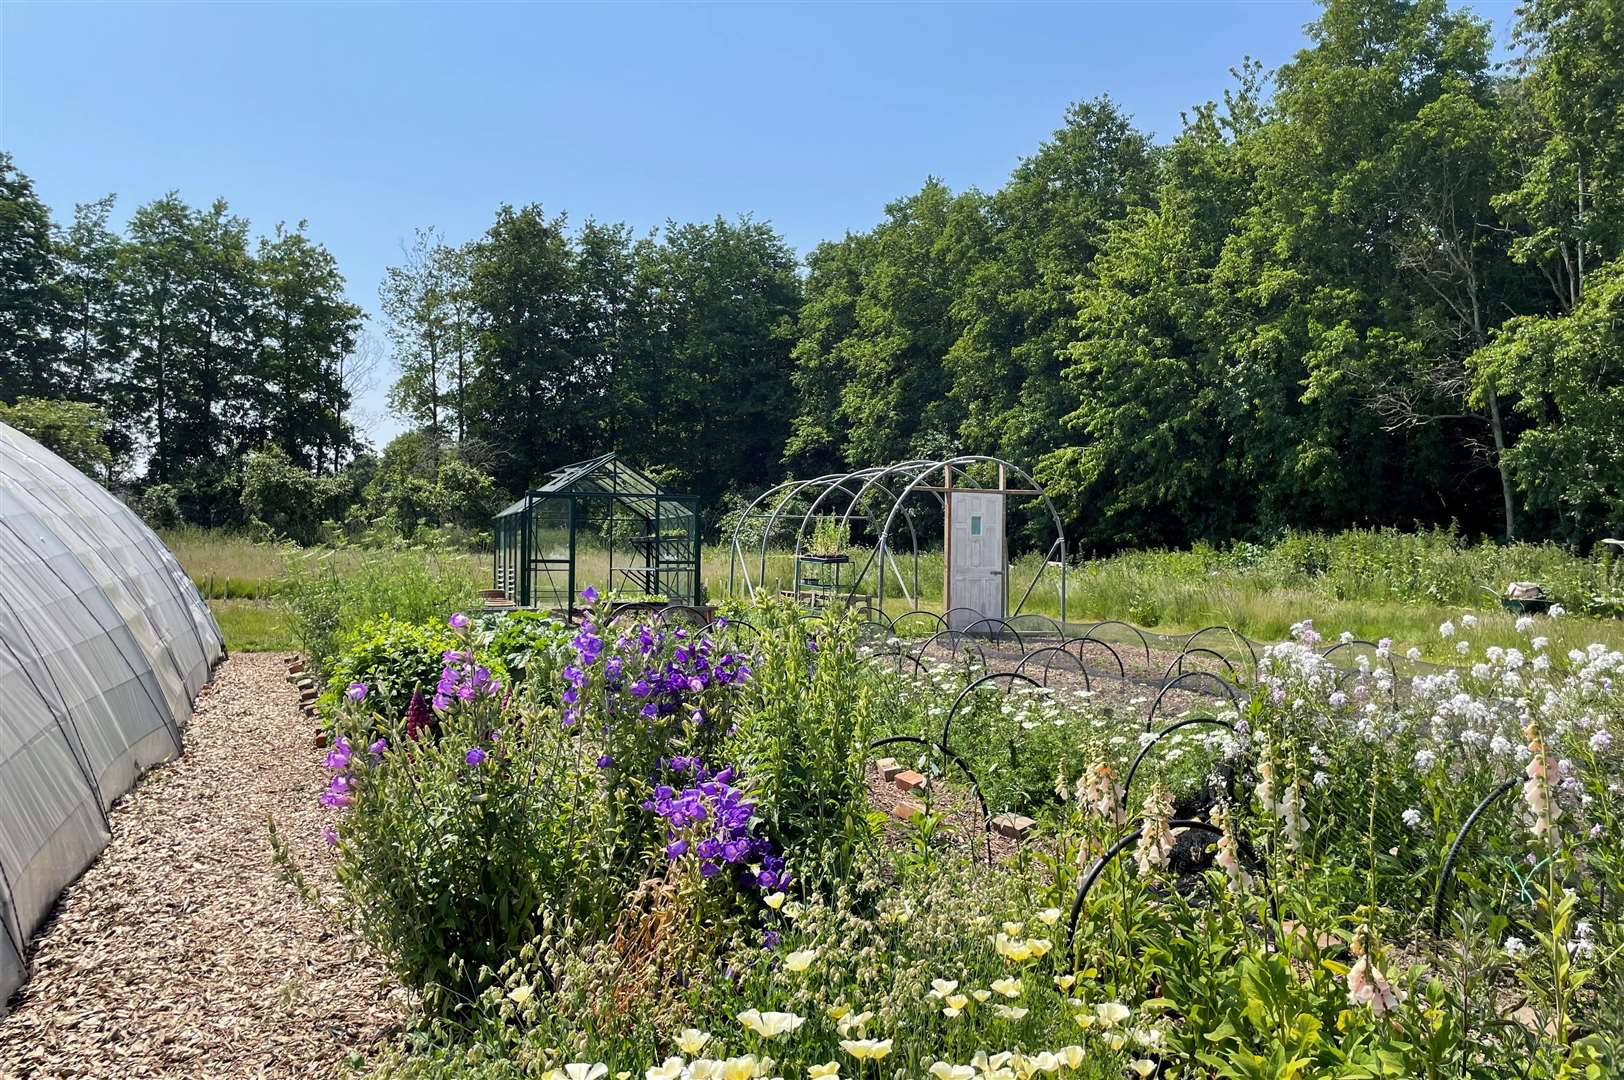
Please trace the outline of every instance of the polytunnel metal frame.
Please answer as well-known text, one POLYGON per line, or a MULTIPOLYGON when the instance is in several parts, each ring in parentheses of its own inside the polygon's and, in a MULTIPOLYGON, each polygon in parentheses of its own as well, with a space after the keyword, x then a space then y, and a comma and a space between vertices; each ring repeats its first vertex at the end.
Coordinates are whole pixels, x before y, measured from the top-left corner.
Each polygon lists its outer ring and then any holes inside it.
POLYGON ((798 579, 808 529, 825 501, 840 491, 849 497, 840 521, 847 530, 853 521, 877 522, 879 515, 866 509, 869 499, 890 499, 890 508, 876 531, 875 543, 844 594, 849 603, 869 570, 878 564, 876 605, 884 612, 887 566, 913 611, 921 610, 919 598, 919 538, 913 512, 905 506, 910 497, 921 492, 934 495, 945 516, 950 506, 948 497, 956 490, 1018 497, 1041 498, 1056 533, 1039 569, 1007 617, 1017 617, 1052 563, 1058 563, 1061 626, 1067 621, 1067 550, 1063 525, 1053 502, 1029 473, 1005 459, 987 455, 961 455, 942 459, 912 459, 892 464, 781 482, 758 495, 736 519, 729 545, 729 594, 738 594, 740 583, 751 600, 766 585, 768 550, 774 531, 792 501, 809 491, 816 492, 797 526, 794 556, 798 579), (953 487, 951 472, 979 465, 996 466, 1000 479, 997 489, 953 487), (913 588, 910 592, 890 539, 899 514, 907 526, 913 588), (749 522, 767 518, 754 552, 757 576, 753 581, 741 537, 749 522), (1011 473, 1030 487, 1024 489, 1008 489, 1006 480, 1011 473), (924 482, 940 472, 942 486, 932 487, 924 482))

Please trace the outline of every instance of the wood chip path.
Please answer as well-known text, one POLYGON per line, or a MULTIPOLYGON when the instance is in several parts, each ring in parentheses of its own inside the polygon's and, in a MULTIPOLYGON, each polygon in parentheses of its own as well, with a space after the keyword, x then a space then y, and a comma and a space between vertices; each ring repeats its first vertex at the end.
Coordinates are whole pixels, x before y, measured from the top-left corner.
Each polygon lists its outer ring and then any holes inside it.
POLYGON ((318 836, 326 814, 315 803, 326 777, 279 657, 244 653, 224 663, 200 696, 183 757, 150 773, 112 810, 112 842, 83 876, 66 890, 52 919, 36 938, 33 973, 0 1023, 0 1077, 5 1080, 107 1077, 326 1077, 397 1028, 405 1003, 386 972, 279 877, 271 862, 267 817, 274 813, 279 831, 316 887, 332 892, 331 860, 318 836))

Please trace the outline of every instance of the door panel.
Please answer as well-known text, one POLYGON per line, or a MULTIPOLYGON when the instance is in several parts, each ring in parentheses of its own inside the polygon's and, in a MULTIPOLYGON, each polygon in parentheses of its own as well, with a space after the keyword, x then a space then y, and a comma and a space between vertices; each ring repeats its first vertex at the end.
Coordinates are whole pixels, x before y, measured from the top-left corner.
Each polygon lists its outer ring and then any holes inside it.
POLYGON ((1004 497, 996 494, 954 493, 951 498, 952 542, 949 568, 952 608, 970 608, 978 614, 956 613, 950 621, 951 629, 964 629, 980 618, 1004 618, 1007 607, 1007 556, 1004 532, 1004 497))

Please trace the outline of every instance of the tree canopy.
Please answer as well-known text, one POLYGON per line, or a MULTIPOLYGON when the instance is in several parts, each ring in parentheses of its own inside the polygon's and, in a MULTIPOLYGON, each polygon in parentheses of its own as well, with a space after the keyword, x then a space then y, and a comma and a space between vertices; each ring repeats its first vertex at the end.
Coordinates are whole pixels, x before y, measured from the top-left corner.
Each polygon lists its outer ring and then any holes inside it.
POLYGON ((1519 10, 1509 62, 1496 63, 1489 24, 1445 0, 1326 0, 1299 53, 1274 72, 1241 57, 1220 100, 1192 104, 1179 130, 1160 143, 1108 96, 1078 102, 996 191, 955 191, 936 177, 887 204, 877 224, 796 255, 771 225, 747 214, 635 231, 534 204, 498 207, 483 234, 454 240, 422 227, 378 286, 380 320, 397 368, 389 399, 411 436, 373 461, 349 414, 363 321, 332 255, 300 224, 257 237, 223 200, 197 208, 172 194, 136 208, 118 231, 112 197, 83 205, 60 227, 9 156, 0 155, 0 402, 47 399, 98 405, 106 419, 87 462, 156 507, 215 525, 260 518, 307 535, 314 519, 283 504, 351 499, 327 514, 464 525, 562 463, 613 450, 702 499, 707 519, 782 477, 953 452, 997 454, 1032 469, 1060 505, 1075 549, 1263 538, 1288 527, 1456 525, 1467 532, 1583 543, 1624 530, 1624 115, 1624 7, 1581 0, 1528 0, 1519 10))

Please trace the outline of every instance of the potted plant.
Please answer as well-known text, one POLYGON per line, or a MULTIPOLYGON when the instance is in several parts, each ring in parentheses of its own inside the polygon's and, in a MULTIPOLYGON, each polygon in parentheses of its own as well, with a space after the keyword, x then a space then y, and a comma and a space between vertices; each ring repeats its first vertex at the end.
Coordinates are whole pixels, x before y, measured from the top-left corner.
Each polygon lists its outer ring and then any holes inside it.
POLYGON ((821 561, 847 561, 845 550, 850 541, 850 526, 842 518, 832 515, 821 515, 816 519, 808 545, 808 556, 821 561))

